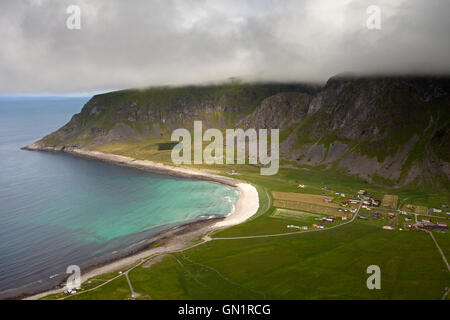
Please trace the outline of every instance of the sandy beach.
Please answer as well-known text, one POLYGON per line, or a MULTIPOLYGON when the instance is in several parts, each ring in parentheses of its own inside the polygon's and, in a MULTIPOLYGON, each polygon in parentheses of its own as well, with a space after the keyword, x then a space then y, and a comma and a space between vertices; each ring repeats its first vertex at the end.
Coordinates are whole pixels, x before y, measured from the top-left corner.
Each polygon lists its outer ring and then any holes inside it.
MULTIPOLYGON (((236 187, 240 192, 235 211, 228 217, 211 221, 201 221, 178 227, 163 232, 151 239, 162 244, 157 247, 144 250, 101 266, 92 268, 86 272, 82 273, 82 283, 90 278, 103 274, 117 271, 145 258, 151 255, 172 252, 181 251, 192 247, 192 240, 212 231, 242 223, 249 219, 258 211, 259 205, 259 200, 258 193, 255 187, 247 183, 232 178, 220 176, 200 170, 176 167, 164 164, 146 160, 137 160, 130 157, 122 156, 87 150, 71 148, 42 148, 37 145, 33 144, 24 148, 25 150, 40 151, 65 152, 76 156, 108 162, 109 163, 131 167, 139 169, 202 180, 214 181, 236 187)), ((47 295, 62 292, 62 288, 51 290, 24 298, 28 300, 33 300, 41 298, 47 295)), ((202 244, 209 241, 210 237, 204 237, 202 242, 195 244, 194 246, 202 244)))

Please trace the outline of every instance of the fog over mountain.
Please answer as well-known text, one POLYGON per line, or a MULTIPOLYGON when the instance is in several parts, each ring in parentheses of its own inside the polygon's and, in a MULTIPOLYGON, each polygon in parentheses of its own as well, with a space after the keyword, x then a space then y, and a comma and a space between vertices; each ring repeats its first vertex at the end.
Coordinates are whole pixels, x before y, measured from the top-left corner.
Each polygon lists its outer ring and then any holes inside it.
POLYGON ((221 80, 236 76, 249 80, 280 81, 307 81, 324 82, 332 75, 344 71, 363 73, 404 73, 437 74, 450 73, 450 43, 449 39, 450 21, 447 16, 450 11, 450 1, 396 0, 329 1, 321 0, 251 0, 243 1, 133 0, 129 1, 113 0, 22 0, 0 2, 0 37, 2 45, 0 52, 0 94, 41 93, 68 93, 153 85, 202 83, 221 80), (65 22, 69 16, 66 11, 69 5, 78 5, 81 10, 81 30, 69 30, 65 22), (381 30, 369 30, 366 25, 368 15, 366 11, 371 4, 381 8, 381 30))

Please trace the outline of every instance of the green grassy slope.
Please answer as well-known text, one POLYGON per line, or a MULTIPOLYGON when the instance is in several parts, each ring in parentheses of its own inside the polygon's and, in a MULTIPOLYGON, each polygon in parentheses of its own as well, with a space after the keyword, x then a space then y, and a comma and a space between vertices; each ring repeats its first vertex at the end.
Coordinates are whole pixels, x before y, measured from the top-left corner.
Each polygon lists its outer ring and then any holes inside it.
MULTIPOLYGON (((423 232, 391 232, 360 221, 334 230, 276 238, 214 241, 182 253, 170 255, 150 268, 139 267, 129 273, 135 290, 142 298, 165 299, 438 299, 442 296, 444 287, 450 285, 450 279, 443 263, 429 236, 423 232), (368 290, 366 286, 367 267, 374 264, 381 267, 381 290, 368 290)), ((72 298, 78 299, 92 299, 127 298, 128 285, 123 276, 98 290, 72 298)))

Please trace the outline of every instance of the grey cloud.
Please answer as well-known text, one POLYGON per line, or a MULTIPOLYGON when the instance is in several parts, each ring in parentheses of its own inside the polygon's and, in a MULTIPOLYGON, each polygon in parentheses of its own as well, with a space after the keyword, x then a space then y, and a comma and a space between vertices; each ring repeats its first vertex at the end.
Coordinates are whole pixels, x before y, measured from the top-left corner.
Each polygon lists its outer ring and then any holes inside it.
POLYGON ((391 1, 387 0, 333 1, 317 0, 246 0, 127 0, 21 0, 0 2, 0 93, 55 93, 89 91, 152 85, 198 83, 222 80, 232 76, 239 76, 250 79, 282 81, 325 81, 329 77, 342 71, 398 73, 450 73, 450 42, 448 38, 450 23, 446 16, 450 10, 450 2, 445 0, 426 1, 418 0, 391 1), (379 5, 382 11, 382 29, 375 31, 365 28, 366 8, 370 5, 379 5), (66 7, 72 4, 80 5, 82 12, 82 30, 68 30, 66 26, 66 7))

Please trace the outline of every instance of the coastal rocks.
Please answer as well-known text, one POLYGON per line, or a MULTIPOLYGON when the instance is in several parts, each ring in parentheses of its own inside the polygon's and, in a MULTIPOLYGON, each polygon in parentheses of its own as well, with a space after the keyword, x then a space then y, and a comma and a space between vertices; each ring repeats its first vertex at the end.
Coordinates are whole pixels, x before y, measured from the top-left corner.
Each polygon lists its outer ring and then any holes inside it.
POLYGON ((34 143, 27 146, 21 148, 22 150, 37 151, 52 151, 56 152, 63 151, 64 149, 64 147, 54 147, 50 146, 42 145, 38 143, 34 143))

